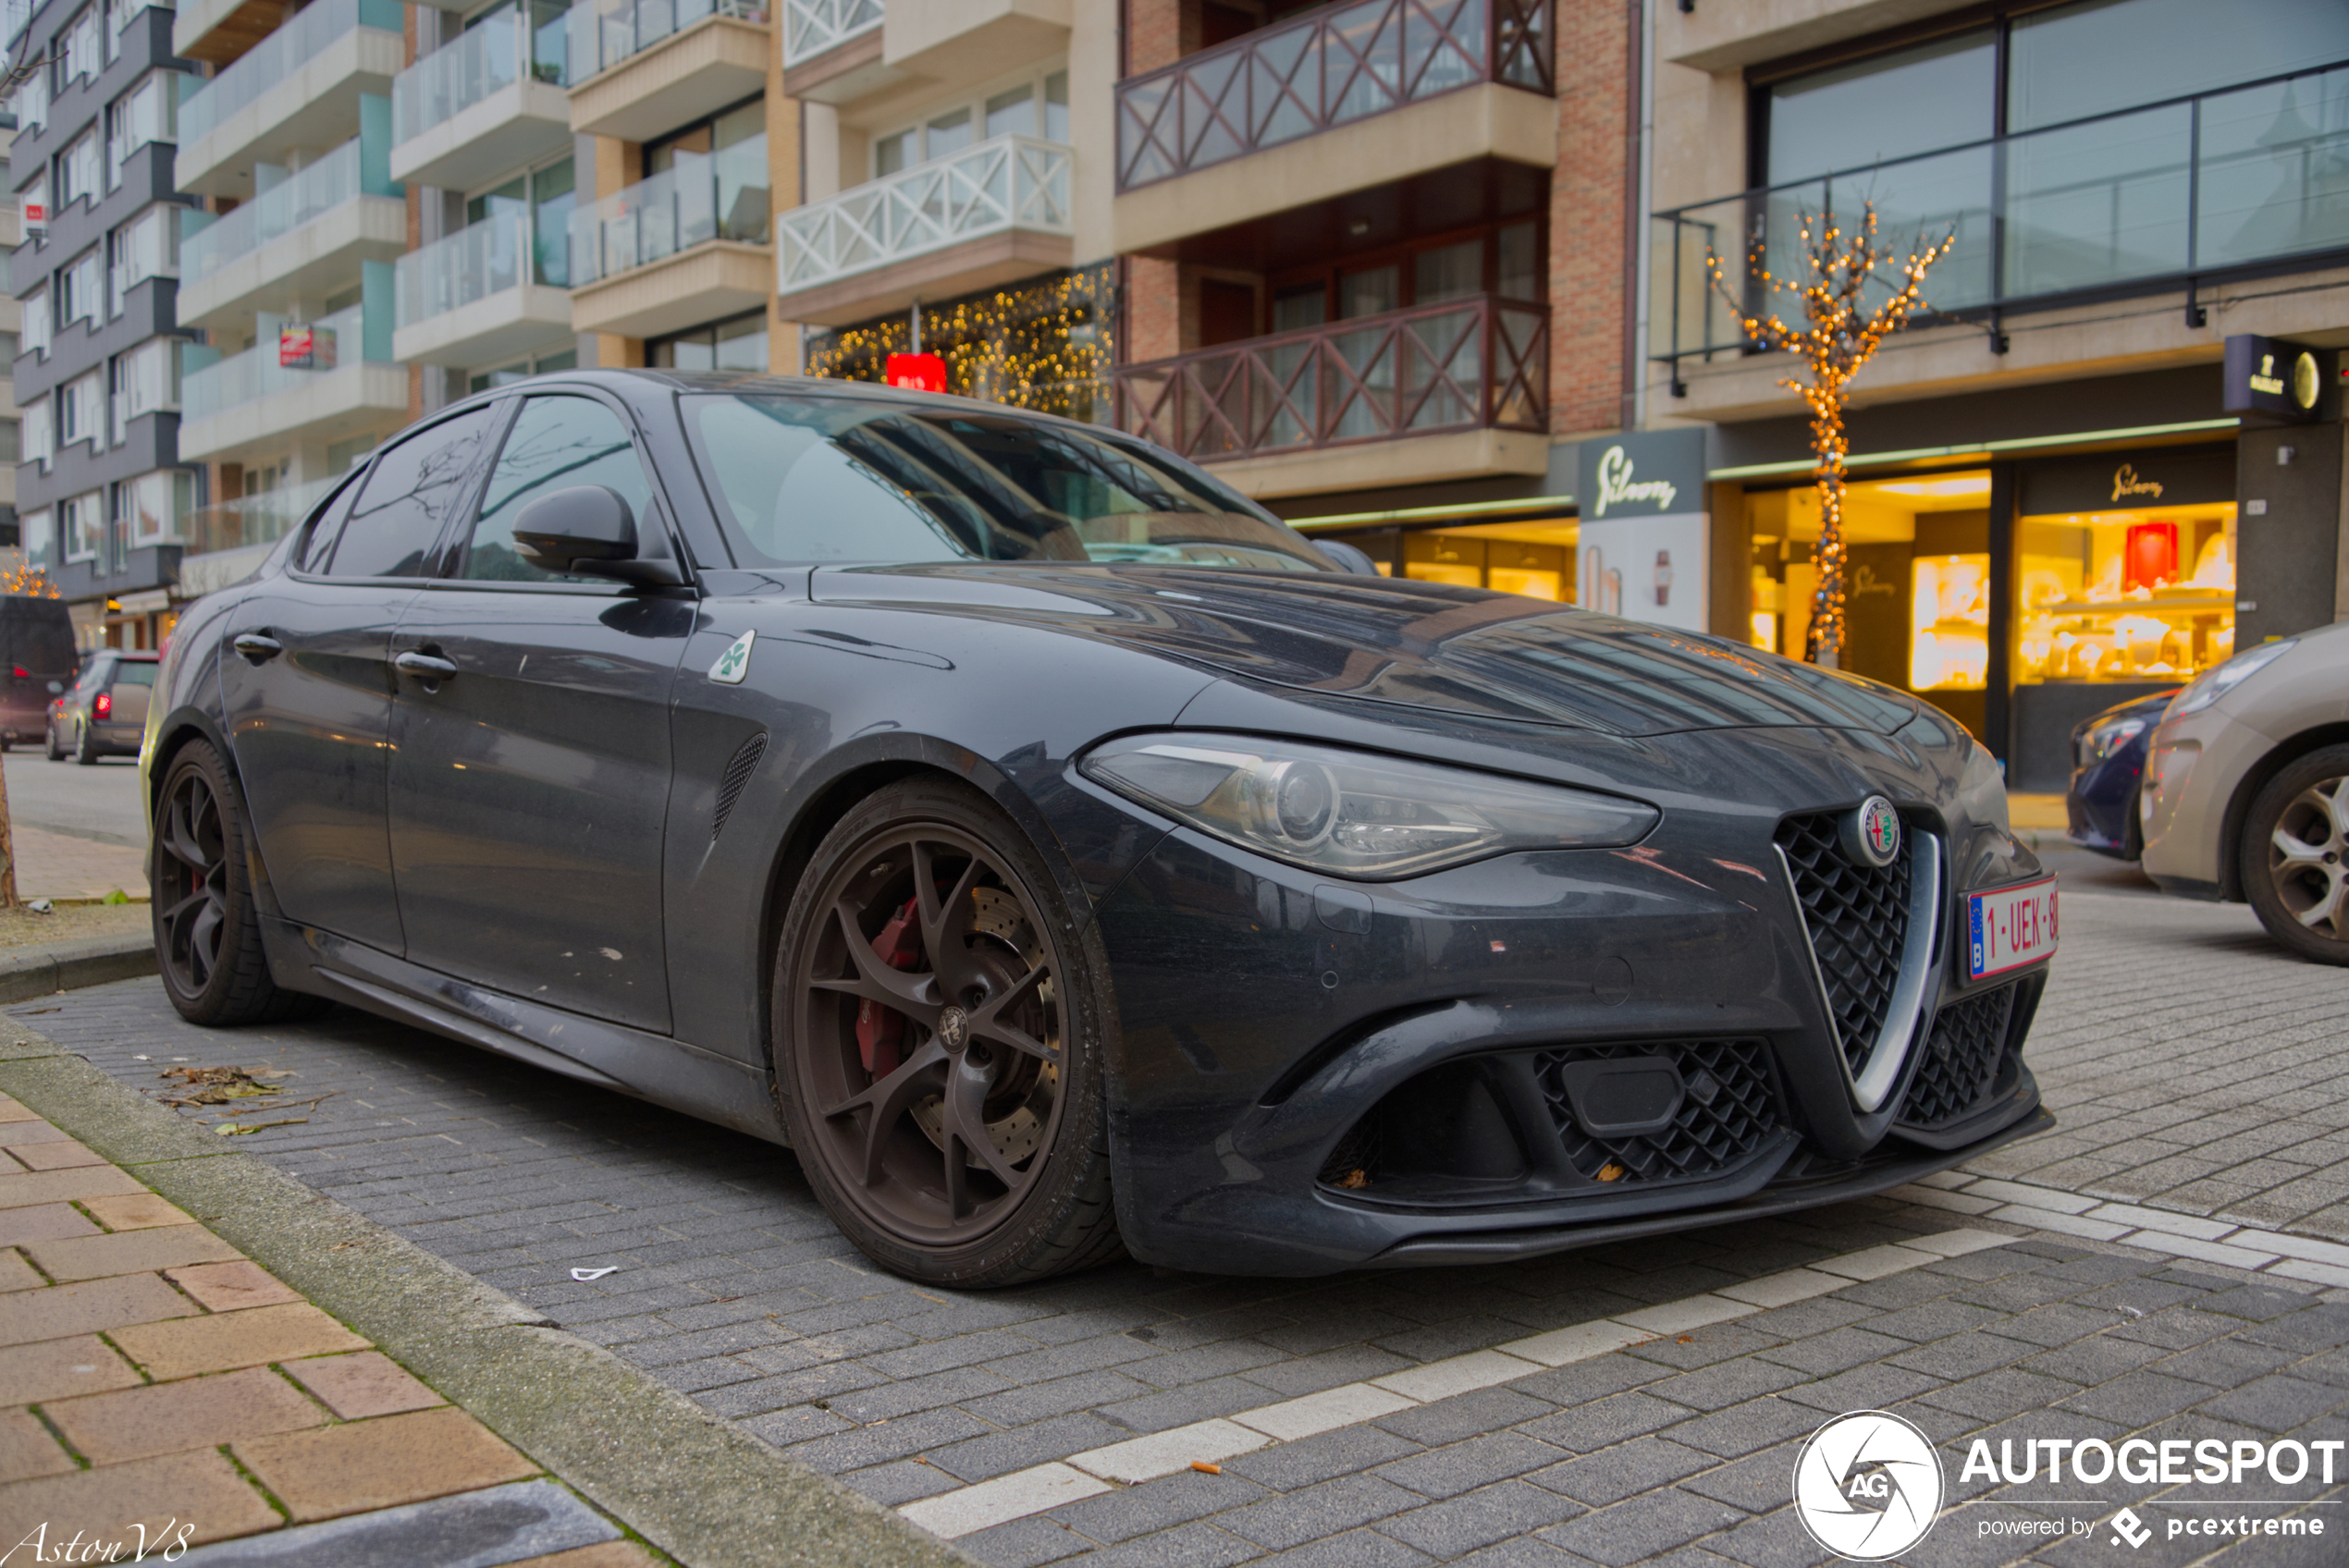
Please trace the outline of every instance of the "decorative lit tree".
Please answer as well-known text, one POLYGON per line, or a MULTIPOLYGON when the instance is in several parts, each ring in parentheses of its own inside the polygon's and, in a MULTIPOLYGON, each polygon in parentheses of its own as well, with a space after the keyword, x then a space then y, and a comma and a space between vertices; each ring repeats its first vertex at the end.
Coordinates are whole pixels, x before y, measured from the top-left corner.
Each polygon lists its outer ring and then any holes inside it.
POLYGON ((1877 214, 1869 201, 1856 227, 1847 232, 1830 214, 1796 214, 1797 251, 1803 276, 1799 279, 1776 277, 1767 264, 1766 238, 1757 236, 1748 252, 1746 272, 1759 288, 1765 314, 1748 314, 1717 254, 1707 253, 1711 279, 1746 336, 1765 349, 1788 351, 1802 361, 1810 374, 1807 382, 1789 377, 1780 383, 1802 397, 1809 410, 1821 515, 1819 538, 1814 553, 1816 581, 1803 657, 1826 668, 1839 668, 1845 640, 1846 555, 1842 521, 1848 450, 1844 420, 1851 382, 1887 337, 1925 304, 1921 289, 1926 272, 1955 245, 1955 229, 1936 244, 1912 249, 1896 266, 1879 247, 1877 214), (1790 325, 1776 307, 1785 294, 1799 301, 1801 326, 1790 325), (1889 296, 1872 307, 1865 297, 1870 284, 1881 278, 1889 286, 1898 280, 1889 296))
POLYGON ((44 567, 27 566, 20 561, 0 570, 0 594, 48 598, 61 597, 61 591, 47 578, 44 567))

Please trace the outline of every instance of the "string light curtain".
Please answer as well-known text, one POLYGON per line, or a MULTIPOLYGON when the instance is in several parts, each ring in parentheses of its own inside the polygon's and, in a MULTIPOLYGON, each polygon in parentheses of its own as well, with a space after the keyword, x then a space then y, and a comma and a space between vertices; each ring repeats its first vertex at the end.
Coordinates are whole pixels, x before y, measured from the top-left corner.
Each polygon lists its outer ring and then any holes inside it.
POLYGON ((1912 250, 1894 269, 1878 244, 1878 215, 1867 202, 1856 227, 1847 232, 1829 213, 1796 214, 1796 251, 1802 276, 1779 279, 1768 266, 1766 233, 1755 235, 1745 268, 1765 313, 1748 314, 1718 255, 1708 252, 1707 264, 1713 283, 1751 340, 1764 349, 1787 352, 1802 360, 1810 375, 1807 382, 1788 376, 1779 384, 1802 395, 1809 410, 1820 512, 1820 534, 1814 552, 1816 583, 1804 652, 1806 661, 1839 668, 1846 631, 1846 552, 1842 519, 1848 454, 1845 417, 1851 382, 1885 339, 1927 306, 1921 289, 1927 271, 1955 245, 1955 229, 1937 243, 1912 250), (1799 300, 1802 328, 1790 326, 1774 305, 1784 295, 1799 300), (1872 282, 1892 287, 1889 296, 1871 309, 1864 297, 1872 282))
MULTIPOLYGON (((949 391, 960 395, 1103 424, 1111 419, 1113 269, 1106 263, 922 306, 922 349, 944 360, 949 391)), ((880 382, 888 355, 913 349, 909 312, 855 326, 808 334, 806 359, 808 374, 847 380, 880 382)))

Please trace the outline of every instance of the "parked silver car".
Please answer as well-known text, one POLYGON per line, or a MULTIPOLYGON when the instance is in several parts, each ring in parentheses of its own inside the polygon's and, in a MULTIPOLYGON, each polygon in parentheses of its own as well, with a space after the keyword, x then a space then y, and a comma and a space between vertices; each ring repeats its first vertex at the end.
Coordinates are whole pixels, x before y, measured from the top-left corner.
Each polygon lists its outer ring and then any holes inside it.
POLYGON ((92 655, 73 685, 50 705, 45 754, 54 762, 69 755, 86 766, 106 754, 138 754, 160 655, 155 651, 101 649, 92 655))
POLYGON ((2249 902, 2269 932, 2282 946, 2317 962, 2349 965, 2349 622, 2250 648, 2201 675, 2171 702, 2153 737, 2140 796, 2145 870, 2164 890, 2187 897, 2249 902))

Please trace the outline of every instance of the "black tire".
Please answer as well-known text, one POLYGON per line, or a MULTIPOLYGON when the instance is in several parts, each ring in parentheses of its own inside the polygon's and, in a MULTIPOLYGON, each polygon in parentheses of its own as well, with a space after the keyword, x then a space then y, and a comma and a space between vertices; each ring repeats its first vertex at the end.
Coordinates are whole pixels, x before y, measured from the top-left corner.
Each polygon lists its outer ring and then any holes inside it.
POLYGON ((2313 962, 2349 966, 2349 744, 2316 750, 2288 764, 2257 793, 2245 820, 2237 865, 2245 896, 2269 934, 2283 947, 2313 962))
POLYGON ((2127 862, 2137 863, 2142 861, 2144 850, 2142 831, 2142 785, 2132 790, 2124 807, 2124 819, 2121 848, 2121 858, 2127 862))
POLYGON ((234 787, 217 753, 209 743, 197 740, 175 753, 158 792, 154 832, 156 879, 151 904, 160 974, 171 1003, 185 1019, 207 1025, 237 1025, 286 1021, 325 1010, 327 1001, 277 986, 267 967, 252 887, 249 833, 234 787))
POLYGON ((44 723, 44 738, 46 756, 49 761, 55 762, 64 760, 65 753, 58 741, 54 722, 44 723))
POLYGON ((1109 1180, 1105 1061, 1117 1014, 1098 934, 1077 932, 1048 869, 1026 835, 991 801, 955 782, 914 778, 875 791, 824 837, 798 882, 777 946, 772 1024, 774 1088, 803 1170, 843 1233, 880 1266, 917 1281, 965 1289, 1009 1286, 1092 1266, 1122 1256, 1109 1180), (892 962, 872 948, 892 919, 901 922, 892 962))
POLYGON ((74 760, 78 765, 86 766, 94 766, 100 755, 96 742, 88 725, 85 723, 78 727, 77 741, 73 754, 74 760))

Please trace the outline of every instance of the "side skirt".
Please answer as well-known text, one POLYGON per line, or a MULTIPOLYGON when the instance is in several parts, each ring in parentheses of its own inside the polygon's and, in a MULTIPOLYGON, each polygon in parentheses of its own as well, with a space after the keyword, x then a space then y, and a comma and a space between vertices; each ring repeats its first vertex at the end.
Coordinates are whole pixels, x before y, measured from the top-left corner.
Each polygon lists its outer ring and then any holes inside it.
POLYGON ((753 1066, 676 1039, 570 1012, 471 985, 336 936, 277 917, 263 921, 272 967, 281 982, 562 1075, 649 1101, 777 1144, 789 1144, 763 1072, 753 1066))

